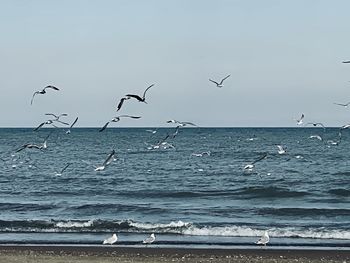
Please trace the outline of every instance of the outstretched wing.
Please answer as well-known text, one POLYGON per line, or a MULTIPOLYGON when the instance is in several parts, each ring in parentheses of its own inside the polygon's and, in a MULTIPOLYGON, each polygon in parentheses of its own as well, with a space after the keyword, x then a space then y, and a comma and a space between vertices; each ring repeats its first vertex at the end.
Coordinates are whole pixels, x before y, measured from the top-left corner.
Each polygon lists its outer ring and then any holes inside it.
POLYGON ((133 98, 137 99, 139 101, 143 101, 143 100, 140 96, 132 94, 127 94, 126 97, 133 98))
POLYGON ((55 121, 65 125, 68 125, 69 127, 69 123, 64 122, 59 120, 53 120, 55 121))
POLYGON ((117 117, 119 117, 119 118, 123 117, 134 118, 132 119, 137 119, 141 118, 141 116, 137 116, 125 115, 121 115, 117 117))
POLYGON ((224 81, 225 80, 231 76, 229 75, 227 76, 221 80, 220 84, 218 85, 222 85, 224 81))
POLYGON ((111 163, 114 158, 115 152, 115 150, 112 150, 112 151, 107 158, 103 164, 103 166, 105 166, 111 163))
POLYGON ((344 61, 341 63, 350 63, 350 61, 344 61))
POLYGON ((48 89, 52 89, 57 91, 60 90, 56 87, 51 85, 49 85, 45 87, 44 90, 48 89))
POLYGON ((349 105, 349 103, 345 104, 339 103, 333 103, 333 104, 341 106, 345 106, 344 107, 349 105))
POLYGON ((50 116, 52 116, 56 118, 58 118, 60 117, 52 113, 45 113, 45 115, 50 116))
POLYGON ((118 112, 121 108, 123 104, 126 99, 125 97, 121 99, 117 107, 117 110, 118 112))
POLYGON ((37 127, 33 130, 36 131, 40 129, 45 123, 44 121, 43 123, 42 123, 37 127))
POLYGON ((213 80, 210 79, 208 80, 214 83, 218 86, 221 85, 219 83, 213 80))
POLYGON ((33 102, 35 96, 41 92, 38 91, 34 92, 34 93, 31 100, 31 106, 33 102))
POLYGON ((75 125, 78 120, 78 116, 72 124, 71 124, 70 128, 71 128, 75 125))
POLYGON ((98 131, 100 132, 104 131, 107 127, 110 122, 108 122, 98 131))
POLYGON ((254 164, 266 158, 268 154, 266 153, 265 152, 262 156, 252 162, 252 164, 254 164))
POLYGON ((197 125, 191 122, 181 122, 181 124, 189 125, 199 127, 197 125))
POLYGON ((144 92, 143 95, 143 99, 145 99, 146 92, 152 87, 156 84, 154 84, 150 85, 144 92))
POLYGON ((61 171, 60 174, 62 174, 71 164, 72 163, 68 163, 61 171))
POLYGON ((23 145, 18 149, 17 148, 16 152, 19 152, 25 149, 25 147, 26 149, 29 144, 25 144, 23 145))

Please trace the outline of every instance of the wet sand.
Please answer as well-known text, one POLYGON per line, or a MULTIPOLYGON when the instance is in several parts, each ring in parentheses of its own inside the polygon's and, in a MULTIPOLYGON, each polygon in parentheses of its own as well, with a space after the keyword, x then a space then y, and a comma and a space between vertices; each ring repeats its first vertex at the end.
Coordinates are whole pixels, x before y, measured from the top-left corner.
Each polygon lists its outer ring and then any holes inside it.
POLYGON ((23 262, 31 263, 32 262, 62 263, 73 262, 94 262, 107 263, 111 262, 132 263, 146 262, 144 263, 173 262, 203 262, 222 262, 226 263, 243 262, 336 262, 350 262, 350 250, 346 251, 342 250, 297 250, 260 248, 258 249, 208 249, 174 248, 140 247, 141 248, 111 246, 107 247, 73 246, 20 246, 22 245, 10 246, 0 246, 0 262, 12 263, 23 262))

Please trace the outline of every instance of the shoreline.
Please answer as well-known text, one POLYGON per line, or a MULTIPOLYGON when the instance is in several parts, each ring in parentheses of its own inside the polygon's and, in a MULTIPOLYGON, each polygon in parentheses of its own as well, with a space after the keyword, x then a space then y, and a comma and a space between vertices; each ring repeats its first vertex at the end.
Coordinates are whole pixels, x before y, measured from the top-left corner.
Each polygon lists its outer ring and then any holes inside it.
POLYGON ((282 262, 318 262, 322 261, 327 262, 346 262, 350 260, 350 250, 339 250, 335 249, 329 250, 301 249, 275 249, 267 247, 246 249, 239 248, 231 249, 222 248, 218 249, 186 248, 147 247, 125 247, 116 245, 108 246, 78 246, 66 245, 68 246, 56 245, 0 245, 0 262, 62 262, 66 261, 83 262, 184 262, 282 262))

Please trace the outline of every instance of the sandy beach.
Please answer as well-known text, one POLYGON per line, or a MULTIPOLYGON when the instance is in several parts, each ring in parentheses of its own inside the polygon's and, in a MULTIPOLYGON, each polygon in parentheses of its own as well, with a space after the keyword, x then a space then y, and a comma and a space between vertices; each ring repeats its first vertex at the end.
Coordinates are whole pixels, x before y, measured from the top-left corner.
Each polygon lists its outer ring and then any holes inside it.
POLYGON ((102 263, 117 262, 127 263, 131 262, 135 263, 140 262, 200 262, 278 262, 340 262, 342 263, 350 261, 350 251, 338 250, 310 250, 264 249, 198 249, 176 248, 141 248, 119 247, 115 246, 107 247, 57 246, 0 246, 0 262, 12 263, 19 262, 48 262, 52 263, 65 262, 98 262, 102 263))

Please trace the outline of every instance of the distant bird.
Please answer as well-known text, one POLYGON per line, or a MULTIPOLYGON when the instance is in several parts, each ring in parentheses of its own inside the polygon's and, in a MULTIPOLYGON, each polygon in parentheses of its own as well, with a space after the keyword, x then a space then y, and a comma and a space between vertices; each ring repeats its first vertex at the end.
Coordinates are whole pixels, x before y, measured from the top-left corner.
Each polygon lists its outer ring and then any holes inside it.
POLYGON ((154 134, 158 131, 156 130, 146 130, 146 131, 151 133, 154 134))
POLYGON ((322 141, 323 141, 323 138, 321 136, 317 135, 312 135, 308 138, 313 139, 314 138, 319 140, 322 141))
POLYGON ((223 87, 223 82, 229 77, 231 76, 229 75, 226 76, 226 77, 222 79, 219 83, 213 80, 210 79, 208 80, 216 84, 216 86, 220 88, 223 87))
POLYGON ((267 153, 265 153, 257 159, 252 162, 249 164, 245 165, 243 169, 246 170, 250 171, 253 170, 253 169, 255 165, 255 163, 256 163, 263 160, 263 159, 267 158, 267 153))
POLYGON ((149 237, 144 240, 143 239, 143 244, 150 244, 154 242, 156 238, 155 239, 155 235, 153 232, 149 237))
POLYGON ((135 116, 125 115, 121 115, 113 118, 104 125, 99 131, 100 132, 104 131, 106 129, 110 122, 119 122, 120 120, 120 118, 124 118, 124 117, 136 119, 142 118, 139 116, 135 116))
POLYGON ((342 103, 333 103, 333 104, 345 107, 346 109, 350 104, 350 102, 348 102, 344 104, 342 103))
POLYGON ((66 132, 66 134, 70 134, 71 132, 71 130, 78 120, 78 117, 77 117, 66 132))
POLYGON ((37 149, 42 150, 43 148, 43 146, 42 145, 38 145, 27 143, 29 144, 26 144, 22 145, 18 150, 17 148, 16 152, 19 152, 25 149, 37 149))
POLYGON ((127 100, 131 98, 129 97, 123 97, 119 102, 117 106, 117 110, 118 112, 121 108, 125 100, 127 100))
POLYGON ((52 89, 58 91, 60 90, 56 87, 51 85, 46 86, 44 89, 43 89, 39 91, 34 92, 34 93, 31 100, 31 105, 32 105, 34 98, 37 94, 46 94, 46 90, 48 89, 52 89))
POLYGON ((95 171, 101 171, 105 170, 105 169, 107 166, 108 165, 113 161, 116 160, 115 156, 115 152, 113 149, 112 151, 108 156, 107 158, 101 166, 99 166, 95 167, 95 171))
POLYGON ((66 165, 60 172, 56 173, 56 176, 61 176, 66 169, 72 164, 70 163, 66 164, 66 165))
POLYGON ((266 245, 268 242, 269 244, 269 236, 267 231, 264 232, 264 233, 256 243, 256 244, 261 245, 267 246, 266 245))
POLYGON ((344 125, 340 128, 343 129, 348 129, 350 126, 350 124, 345 124, 347 125, 344 125))
POLYGON ((59 128, 57 126, 52 123, 57 122, 58 122, 65 125, 69 125, 70 124, 57 120, 48 120, 42 123, 37 127, 33 130, 35 131, 39 130, 41 128, 45 125, 51 125, 55 127, 55 128, 59 128))
POLYGON ((147 103, 145 99, 146 92, 152 87, 156 84, 153 84, 149 86, 144 92, 142 96, 143 97, 141 97, 137 95, 131 94, 127 94, 126 97, 129 98, 134 98, 138 100, 140 102, 142 102, 147 103))
POLYGON ((350 63, 350 61, 344 61, 341 63, 350 63))
POLYGON ((197 157, 201 157, 205 155, 210 156, 211 154, 211 152, 209 151, 205 151, 207 152, 197 153, 193 153, 190 155, 197 157))
POLYGON ((278 154, 280 154, 281 155, 286 153, 286 151, 281 145, 277 145, 278 149, 278 154))
POLYGON ((109 244, 111 245, 117 242, 118 238, 116 234, 113 234, 112 236, 108 238, 103 241, 103 244, 109 244))
POLYGON ((52 116, 56 119, 54 120, 58 120, 62 117, 65 117, 69 115, 65 113, 63 113, 58 115, 51 113, 46 113, 44 114, 48 116, 52 116))
POLYGON ((47 142, 52 133, 52 132, 49 134, 48 135, 45 139, 42 145, 42 149, 47 149, 48 145, 47 147, 47 142))
POLYGON ((311 125, 314 127, 320 126, 324 129, 326 129, 326 127, 321 123, 312 123, 310 122, 306 124, 306 126, 311 125))
POLYGON ((187 126, 187 125, 199 127, 197 125, 191 122, 183 122, 172 119, 173 120, 168 120, 167 123, 172 123, 177 124, 181 127, 187 126))
POLYGON ((301 119, 296 119, 297 123, 297 125, 299 125, 303 124, 303 120, 305 116, 304 115, 303 113, 300 118, 301 119))

